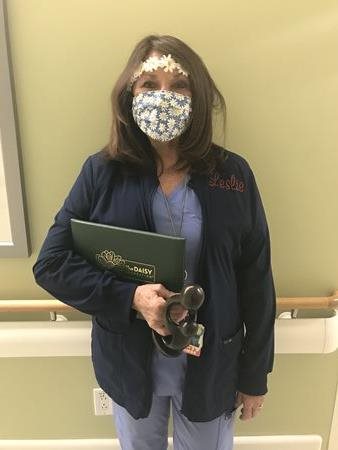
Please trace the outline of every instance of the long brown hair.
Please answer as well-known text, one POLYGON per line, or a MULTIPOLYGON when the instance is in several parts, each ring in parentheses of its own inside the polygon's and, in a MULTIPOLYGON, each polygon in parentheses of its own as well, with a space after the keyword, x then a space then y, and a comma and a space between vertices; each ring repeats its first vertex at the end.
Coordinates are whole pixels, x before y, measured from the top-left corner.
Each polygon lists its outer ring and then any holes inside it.
POLYGON ((176 164, 177 169, 190 167, 191 171, 202 173, 209 173, 219 164, 220 152, 213 151, 212 134, 212 116, 215 109, 222 112, 223 124, 225 120, 225 102, 223 96, 217 88, 201 58, 187 45, 178 38, 167 35, 148 35, 138 43, 131 54, 125 68, 119 77, 113 89, 111 96, 112 112, 113 116, 110 140, 106 148, 108 157, 123 162, 126 167, 141 170, 147 170, 155 165, 156 154, 146 134, 142 132, 135 122, 132 115, 132 106, 133 94, 128 88, 131 77, 152 51, 156 51, 162 54, 170 54, 189 73, 190 87, 192 94, 192 116, 188 127, 178 139, 178 160, 176 164))

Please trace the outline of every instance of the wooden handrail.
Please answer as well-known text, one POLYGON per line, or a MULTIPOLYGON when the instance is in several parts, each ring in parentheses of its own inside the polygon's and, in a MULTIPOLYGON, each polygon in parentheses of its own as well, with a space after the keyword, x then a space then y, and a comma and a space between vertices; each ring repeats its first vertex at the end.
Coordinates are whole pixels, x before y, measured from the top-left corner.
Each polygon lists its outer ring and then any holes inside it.
POLYGON ((335 291, 333 295, 328 297, 293 297, 277 298, 277 304, 278 308, 283 309, 333 309, 338 308, 338 291, 335 291))
MULTIPOLYGON (((74 311, 75 309, 70 306, 65 304, 58 300, 0 300, 0 312, 41 312, 45 311, 47 312, 74 311)), ((333 309, 338 308, 338 291, 335 291, 333 295, 329 297, 285 297, 277 298, 277 307, 281 309, 291 310, 294 309, 333 309)))
POLYGON ((45 311, 47 312, 74 311, 75 309, 70 306, 65 304, 58 300, 54 300, 0 300, 0 312, 41 312, 45 311))

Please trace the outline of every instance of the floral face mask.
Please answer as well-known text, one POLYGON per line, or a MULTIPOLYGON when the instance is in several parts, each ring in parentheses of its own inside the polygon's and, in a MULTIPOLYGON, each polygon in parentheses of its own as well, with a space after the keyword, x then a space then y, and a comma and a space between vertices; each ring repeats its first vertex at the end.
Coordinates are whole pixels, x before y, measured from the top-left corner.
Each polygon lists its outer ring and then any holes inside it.
POLYGON ((144 91, 133 98, 132 109, 134 120, 143 132, 155 140, 162 141, 169 141, 181 135, 186 129, 191 113, 191 98, 173 91, 162 90, 144 91))

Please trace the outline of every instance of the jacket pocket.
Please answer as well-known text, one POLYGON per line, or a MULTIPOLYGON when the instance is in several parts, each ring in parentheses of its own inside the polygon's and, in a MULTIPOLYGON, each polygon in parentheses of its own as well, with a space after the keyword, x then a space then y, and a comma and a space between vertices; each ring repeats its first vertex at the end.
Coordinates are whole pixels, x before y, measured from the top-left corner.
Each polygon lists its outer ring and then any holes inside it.
POLYGON ((242 349, 243 337, 243 328, 240 328, 234 335, 228 336, 224 336, 219 339, 218 346, 218 365, 219 369, 225 378, 234 382, 237 378, 238 374, 239 362, 239 357, 242 349))
POLYGON ((121 373, 121 366, 123 359, 123 344, 125 337, 123 333, 116 333, 100 320, 97 319, 97 317, 93 317, 92 340, 92 359, 96 378, 100 386, 110 395, 117 398, 122 394, 121 373))
POLYGON ((239 354, 241 350, 243 341, 244 334, 243 327, 241 327, 234 335, 221 337, 219 341, 219 349, 223 352, 233 354, 239 354))
POLYGON ((238 380, 239 364, 239 357, 241 352, 243 341, 244 332, 242 327, 233 335, 220 337, 218 344, 218 373, 215 383, 219 398, 222 399, 224 407, 227 413, 227 415, 234 410, 238 380))

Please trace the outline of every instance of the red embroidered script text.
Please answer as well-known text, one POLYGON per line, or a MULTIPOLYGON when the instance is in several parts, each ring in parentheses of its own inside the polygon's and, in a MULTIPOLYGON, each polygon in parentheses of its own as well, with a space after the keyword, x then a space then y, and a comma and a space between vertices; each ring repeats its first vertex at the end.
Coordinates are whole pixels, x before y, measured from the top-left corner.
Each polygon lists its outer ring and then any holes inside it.
POLYGON ((238 180, 235 176, 236 175, 231 175, 230 178, 225 179, 221 178, 220 174, 216 173, 210 177, 209 182, 209 186, 213 188, 217 188, 216 187, 227 190, 232 190, 242 192, 244 192, 245 187, 245 183, 242 181, 238 180))

